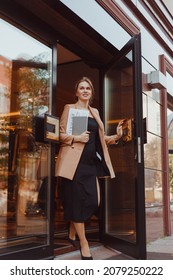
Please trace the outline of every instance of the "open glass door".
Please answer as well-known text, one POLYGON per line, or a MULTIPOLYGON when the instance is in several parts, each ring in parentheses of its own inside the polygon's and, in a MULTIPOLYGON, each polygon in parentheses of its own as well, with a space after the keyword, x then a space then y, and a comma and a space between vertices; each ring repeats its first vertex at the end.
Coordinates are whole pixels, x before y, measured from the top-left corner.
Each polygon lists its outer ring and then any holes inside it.
POLYGON ((104 194, 105 199, 104 212, 104 216, 103 243, 122 252, 135 258, 142 259, 146 258, 145 216, 144 189, 144 174, 143 151, 143 129, 142 106, 141 72, 140 34, 132 38, 123 48, 118 55, 105 71, 104 83, 105 123, 106 135, 115 134, 117 122, 121 119, 128 119, 128 124, 129 128, 124 130, 124 137, 119 141, 118 145, 109 146, 109 151, 116 175, 116 179, 106 179, 104 194))

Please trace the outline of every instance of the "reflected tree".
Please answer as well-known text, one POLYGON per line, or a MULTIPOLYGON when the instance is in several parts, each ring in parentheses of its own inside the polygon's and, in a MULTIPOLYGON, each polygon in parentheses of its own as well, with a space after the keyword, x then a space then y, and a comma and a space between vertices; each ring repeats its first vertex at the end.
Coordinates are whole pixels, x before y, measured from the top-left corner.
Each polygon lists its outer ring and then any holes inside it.
MULTIPOLYGON (((151 181, 152 179, 152 183, 150 187, 155 185, 158 186, 156 187, 161 186, 161 176, 160 172, 156 172, 159 171, 161 167, 160 166, 161 153, 160 144, 160 139, 157 138, 159 137, 155 137, 151 140, 145 146, 145 167, 150 169, 147 171, 152 170, 156 171, 155 172, 151 174, 154 174, 154 179, 152 175, 150 179, 151 181)), ((149 181, 149 178, 146 180, 149 181)))
POLYGON ((50 62, 49 62, 47 53, 43 53, 30 60, 24 61, 18 60, 19 65, 18 70, 18 81, 17 90, 19 94, 19 98, 20 110, 22 110, 24 114, 25 113, 33 115, 37 115, 39 111, 39 109, 46 105, 48 105, 48 97, 49 87, 50 75, 49 66, 50 62))
POLYGON ((161 158, 160 140, 160 139, 157 138, 159 137, 154 137, 153 139, 148 142, 145 146, 145 163, 147 167, 153 168, 159 170, 160 168, 160 161, 157 159, 161 158))

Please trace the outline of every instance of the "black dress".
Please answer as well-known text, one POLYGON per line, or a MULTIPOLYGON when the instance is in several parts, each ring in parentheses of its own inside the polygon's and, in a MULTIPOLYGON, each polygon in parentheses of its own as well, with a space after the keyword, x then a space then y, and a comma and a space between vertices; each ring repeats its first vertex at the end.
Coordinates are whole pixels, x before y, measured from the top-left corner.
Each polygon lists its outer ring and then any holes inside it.
POLYGON ((96 211, 98 207, 98 199, 96 182, 96 178, 99 172, 98 168, 98 164, 99 160, 96 154, 98 143, 99 136, 98 135, 98 125, 95 119, 88 117, 88 131, 90 131, 89 137, 89 141, 86 143, 73 179, 74 180, 70 180, 65 178, 61 178, 60 185, 61 194, 62 202, 64 210, 64 219, 67 221, 80 222, 84 222, 90 218, 96 211))

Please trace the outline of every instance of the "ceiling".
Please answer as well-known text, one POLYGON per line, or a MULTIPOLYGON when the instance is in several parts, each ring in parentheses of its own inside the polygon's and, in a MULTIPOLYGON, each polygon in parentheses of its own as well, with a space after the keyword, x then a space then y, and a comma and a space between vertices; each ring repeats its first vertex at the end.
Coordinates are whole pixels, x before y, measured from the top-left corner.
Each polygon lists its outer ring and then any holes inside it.
POLYGON ((81 60, 81 58, 72 52, 65 48, 59 44, 57 45, 58 55, 58 64, 62 64, 76 61, 81 60))

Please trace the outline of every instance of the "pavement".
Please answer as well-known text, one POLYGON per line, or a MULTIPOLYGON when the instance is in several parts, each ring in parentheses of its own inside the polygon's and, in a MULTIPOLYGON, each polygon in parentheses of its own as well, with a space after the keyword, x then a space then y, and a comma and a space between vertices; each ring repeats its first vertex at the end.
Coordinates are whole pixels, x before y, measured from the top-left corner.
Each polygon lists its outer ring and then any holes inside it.
POLYGON ((168 236, 160 238, 147 244, 147 259, 152 260, 173 260, 173 235, 169 236, 168 236))
MULTIPOLYGON (((173 260, 173 234, 172 236, 168 236, 166 237, 160 238, 147 244, 147 260, 173 260)), ((134 259, 118 251, 105 247, 104 246, 100 244, 100 245, 92 247, 91 249, 91 253, 93 257, 94 260, 132 260, 134 259)), ((77 250, 72 252, 65 254, 60 255, 55 257, 55 260, 79 260, 80 258, 80 254, 79 250, 77 250)))

